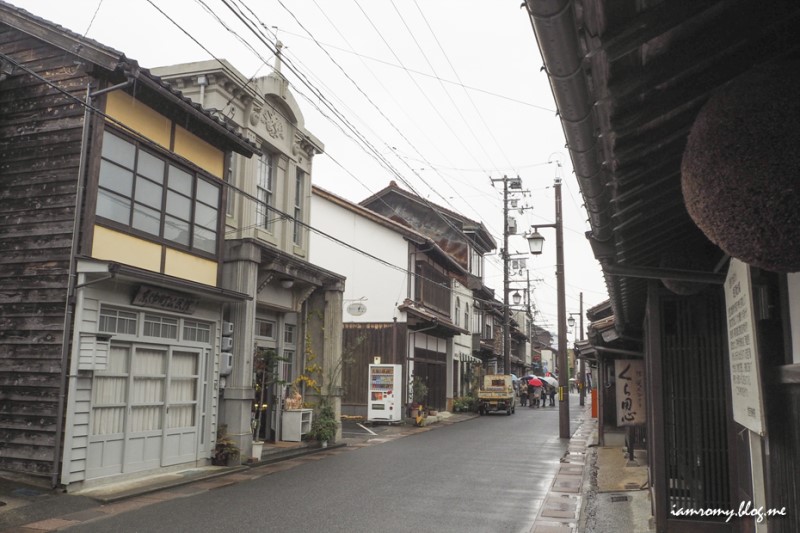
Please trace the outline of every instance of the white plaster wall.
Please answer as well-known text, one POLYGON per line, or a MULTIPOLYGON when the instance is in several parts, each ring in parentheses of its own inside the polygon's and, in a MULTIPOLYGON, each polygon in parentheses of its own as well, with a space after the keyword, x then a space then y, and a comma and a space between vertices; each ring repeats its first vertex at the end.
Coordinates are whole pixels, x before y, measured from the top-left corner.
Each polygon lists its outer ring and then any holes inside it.
MULTIPOLYGON (((460 326, 465 329, 472 330, 474 320, 472 316, 474 312, 473 305, 473 296, 472 291, 454 279, 453 284, 451 308, 455 314, 456 306, 456 298, 460 298, 461 303, 460 314, 460 326), (463 324, 465 306, 469 307, 470 315, 469 324, 463 324)), ((453 337, 454 352, 454 356, 465 355, 472 355, 472 336, 469 332, 468 334, 460 334, 453 337)))
POLYGON ((405 322, 405 314, 396 309, 408 295, 408 243, 400 234, 313 193, 311 203, 311 226, 320 230, 354 247, 380 259, 392 266, 387 265, 315 232, 310 232, 311 263, 346 277, 343 322, 390 322, 395 318, 405 322), (358 317, 347 312, 348 305, 358 300, 366 307, 366 312, 358 317))

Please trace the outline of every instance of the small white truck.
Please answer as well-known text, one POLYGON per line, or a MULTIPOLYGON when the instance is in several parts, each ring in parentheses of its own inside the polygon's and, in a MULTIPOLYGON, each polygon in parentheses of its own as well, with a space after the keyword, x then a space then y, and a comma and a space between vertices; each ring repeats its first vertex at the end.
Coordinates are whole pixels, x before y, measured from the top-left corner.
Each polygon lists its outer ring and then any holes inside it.
POLYGON ((516 399, 511 375, 489 374, 484 376, 478 394, 478 410, 480 415, 492 412, 505 411, 508 416, 515 412, 516 399))

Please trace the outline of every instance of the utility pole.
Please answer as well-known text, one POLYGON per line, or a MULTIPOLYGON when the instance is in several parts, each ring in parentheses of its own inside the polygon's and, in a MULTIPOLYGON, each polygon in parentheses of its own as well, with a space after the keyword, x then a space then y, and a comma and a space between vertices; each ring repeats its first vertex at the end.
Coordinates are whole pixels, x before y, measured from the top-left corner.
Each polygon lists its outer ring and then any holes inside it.
POLYGON ((568 389, 568 365, 566 344, 567 316, 565 296, 563 230, 561 187, 561 177, 556 177, 554 182, 555 198, 555 222, 551 224, 540 224, 532 226, 533 232, 527 236, 531 253, 535 255, 541 253, 544 239, 538 232, 539 228, 547 227, 556 229, 556 248, 557 254, 556 265, 557 287, 558 337, 558 344, 557 365, 559 369, 558 379, 559 387, 559 432, 560 438, 570 438, 569 400, 568 389))
POLYGON ((559 386, 559 428, 560 438, 570 438, 569 398, 568 393, 568 381, 569 377, 566 342, 566 328, 565 275, 563 236, 562 201, 561 194, 561 179, 557 178, 555 182, 555 203, 556 215, 555 225, 556 233, 557 265, 556 271, 557 279, 557 290, 558 294, 557 305, 559 313, 558 320, 558 330, 559 340, 558 344, 559 386))
POLYGON ((509 244, 508 203, 508 181, 506 176, 503 176, 503 248, 502 252, 503 264, 503 282, 504 286, 503 293, 503 356, 504 374, 508 375, 511 373, 510 364, 510 321, 509 298, 509 255, 508 248, 509 244))
POLYGON ((490 179, 493 183, 497 181, 503 181, 503 247, 501 251, 501 255, 503 263, 503 365, 503 374, 511 374, 510 361, 510 319, 509 296, 510 289, 509 272, 509 261, 510 255, 508 250, 510 229, 509 228, 509 189, 516 189, 518 193, 522 188, 521 178, 508 178, 505 174, 502 179, 490 179))
MULTIPOLYGON (((580 358, 579 365, 579 375, 577 381, 580 387, 579 394, 580 401, 579 405, 584 407, 585 403, 585 363, 584 358, 580 358)), ((580 340, 584 341, 584 329, 583 314, 584 310, 583 305, 583 291, 580 294, 580 315, 579 319, 580 335, 580 340)))

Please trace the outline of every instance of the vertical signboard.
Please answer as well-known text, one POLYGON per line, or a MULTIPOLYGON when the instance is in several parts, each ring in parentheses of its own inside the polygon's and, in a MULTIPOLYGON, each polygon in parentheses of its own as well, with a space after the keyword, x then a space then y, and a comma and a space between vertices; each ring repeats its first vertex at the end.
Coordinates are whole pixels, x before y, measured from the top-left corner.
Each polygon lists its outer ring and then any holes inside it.
POLYGON ((639 359, 626 359, 622 360, 615 360, 616 392, 617 427, 645 424, 646 420, 645 391, 645 374, 644 361, 639 359))
POLYGON ((763 435, 763 415, 760 380, 752 296, 752 290, 749 265, 732 257, 725 283, 726 309, 733 416, 735 421, 754 432, 763 435))

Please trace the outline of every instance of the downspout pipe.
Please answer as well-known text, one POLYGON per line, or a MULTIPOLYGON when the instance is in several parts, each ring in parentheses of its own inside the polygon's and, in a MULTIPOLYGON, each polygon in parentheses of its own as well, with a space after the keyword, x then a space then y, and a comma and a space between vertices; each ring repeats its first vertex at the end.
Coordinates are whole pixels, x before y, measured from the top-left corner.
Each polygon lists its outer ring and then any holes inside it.
POLYGON ((55 435, 55 442, 51 472, 51 488, 58 487, 60 458, 62 451, 63 431, 65 415, 64 411, 65 407, 71 333, 75 302, 75 294, 77 283, 77 255, 78 251, 82 209, 85 187, 85 177, 88 153, 91 113, 90 109, 92 100, 91 85, 87 84, 85 100, 81 144, 81 152, 79 160, 74 216, 69 261, 64 320, 63 324, 59 387, 55 435))
MULTIPOLYGON (((77 285, 77 259, 82 218, 82 208, 84 200, 89 141, 91 132, 90 121, 92 117, 92 101, 100 95, 127 87, 133 84, 134 80, 130 78, 125 82, 98 90, 93 93, 91 84, 87 84, 84 102, 84 111, 78 171, 74 216, 70 250, 64 320, 62 338, 58 400, 56 419, 55 440, 53 460, 51 471, 51 488, 57 488, 60 474, 59 469, 63 447, 63 431, 64 425, 67 382, 72 325, 74 317, 75 295, 77 289, 88 284, 77 285)), ((110 271, 110 277, 114 277, 115 271, 110 271)))
POLYGON ((584 53, 576 35, 576 21, 572 0, 526 0, 525 3, 556 104, 575 171, 586 206, 592 228, 593 237, 600 241, 606 241, 612 237, 611 222, 608 210, 609 193, 606 184, 605 169, 602 163, 602 154, 595 133, 595 118, 593 112, 593 104, 583 66, 584 53))

